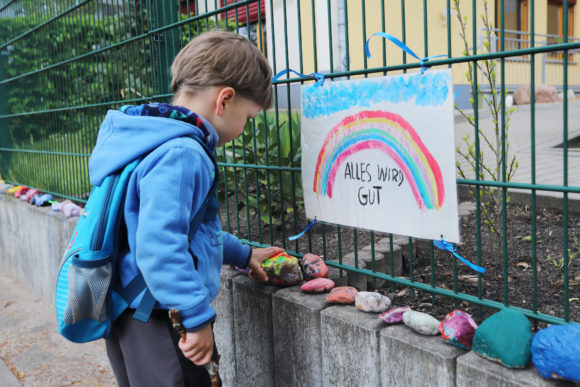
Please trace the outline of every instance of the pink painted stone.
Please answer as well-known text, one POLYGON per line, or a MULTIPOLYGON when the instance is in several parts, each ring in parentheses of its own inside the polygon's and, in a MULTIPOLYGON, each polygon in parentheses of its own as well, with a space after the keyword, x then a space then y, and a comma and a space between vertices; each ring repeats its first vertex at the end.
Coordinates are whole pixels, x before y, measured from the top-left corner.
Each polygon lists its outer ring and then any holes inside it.
POLYGON ((316 278, 326 278, 328 275, 328 268, 321 257, 310 253, 304 255, 302 262, 302 266, 305 278, 309 280, 316 278))
POLYGON ((438 328, 444 341, 452 345, 467 349, 472 349, 472 343, 475 331, 478 326, 474 321, 470 315, 459 310, 454 310, 446 316, 444 320, 440 323, 438 328))
POLYGON ((306 293, 322 293, 331 290, 335 285, 334 281, 326 278, 316 278, 305 283, 299 288, 306 293))
POLYGON ((391 309, 380 314, 379 317, 381 319, 387 323, 390 324, 402 323, 403 321, 403 314, 409 310, 410 310, 410 306, 402 306, 404 307, 399 307, 391 309))
POLYGON ((327 295, 326 300, 328 303, 339 304, 354 304, 356 296, 358 292, 354 287, 346 286, 341 286, 343 287, 338 287, 331 290, 331 292, 327 295))

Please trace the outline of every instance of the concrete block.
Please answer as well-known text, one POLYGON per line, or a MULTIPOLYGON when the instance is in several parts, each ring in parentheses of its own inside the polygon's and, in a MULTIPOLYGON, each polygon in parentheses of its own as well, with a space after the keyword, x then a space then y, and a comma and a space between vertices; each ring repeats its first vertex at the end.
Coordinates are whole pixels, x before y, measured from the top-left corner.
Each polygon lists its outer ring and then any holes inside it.
POLYGON ((235 319, 233 293, 233 279, 241 273, 228 266, 223 266, 220 277, 220 287, 219 292, 211 305, 216 310, 217 318, 213 328, 215 339, 219 354, 221 355, 220 366, 220 376, 224 386, 237 386, 238 382, 236 372, 235 349, 236 342, 234 333, 235 331, 235 319))
POLYGON ((333 267, 329 265, 327 265, 329 271, 328 278, 334 281, 336 287, 341 286, 346 286, 348 281, 347 274, 346 270, 342 270, 342 276, 341 278, 340 272, 341 270, 335 267, 333 267))
POLYGON ((472 201, 464 201, 466 202, 461 202, 458 206, 458 212, 460 217, 472 215, 471 214, 476 211, 476 207, 477 207, 476 203, 472 201))
POLYGON ((302 293, 298 287, 289 287, 278 291, 272 295, 274 355, 276 386, 322 386, 322 359, 320 333, 320 312, 330 305, 326 301, 326 294, 313 295, 302 293))
MULTIPOLYGON (((374 246, 375 254, 382 254, 385 258, 382 260, 376 261, 375 266, 375 271, 388 274, 391 274, 395 276, 401 276, 403 267, 402 248, 393 242, 392 252, 391 250, 390 241, 383 239, 381 243, 376 242, 374 246), (393 270, 391 273, 391 252, 392 254, 392 266, 393 270)), ((363 248, 363 251, 372 252, 372 246, 369 245, 363 248)), ((383 285, 378 287, 383 287, 388 283, 385 281, 381 281, 383 285)))
POLYGON ((380 368, 379 333, 384 324, 375 313, 366 313, 359 311, 353 306, 333 306, 321 311, 322 366, 323 378, 323 386, 355 386, 368 387, 380 385, 380 368))
POLYGON ((417 333, 405 326, 400 325, 384 328, 380 334, 381 380, 383 386, 455 386, 456 358, 465 353, 465 350, 446 344, 439 336, 425 336, 417 333))
MULTIPOLYGON (((412 243, 412 248, 410 252, 409 245, 409 237, 401 235, 393 235, 393 244, 400 245, 403 258, 403 262, 408 262, 411 255, 415 259, 417 255, 417 239, 411 239, 412 243)), ((376 243, 380 244, 390 244, 390 238, 383 238, 376 243)))
POLYGON ((485 359, 471 351, 457 358, 457 387, 475 387, 498 386, 510 387, 511 386, 569 386, 569 383, 561 381, 555 381, 543 379, 538 373, 536 369, 532 366, 525 369, 512 369, 505 367, 498 363, 485 359))
POLYGON ((234 313, 236 321, 234 332, 235 336, 236 371, 239 385, 257 387, 269 387, 275 385, 274 354, 272 316, 272 294, 279 290, 279 287, 261 284, 245 276, 238 276, 232 279, 233 287, 234 313))
MULTIPOLYGON (((408 246, 409 242, 409 238, 408 236, 392 234, 393 244, 396 244, 400 246, 408 246)), ((388 237, 386 238, 381 239, 376 243, 381 244, 386 244, 386 245, 390 244, 390 238, 388 237)))
MULTIPOLYGON (((351 253, 344 256, 342 262, 347 265, 373 271, 373 258, 371 250, 361 250, 357 252, 357 263, 355 266, 355 252, 351 253)), ((367 290, 372 287, 373 279, 372 277, 348 271, 347 274, 347 279, 348 285, 352 286, 362 291, 367 290)), ((375 272, 385 272, 385 256, 377 251, 375 251, 374 260, 374 268, 375 272)))

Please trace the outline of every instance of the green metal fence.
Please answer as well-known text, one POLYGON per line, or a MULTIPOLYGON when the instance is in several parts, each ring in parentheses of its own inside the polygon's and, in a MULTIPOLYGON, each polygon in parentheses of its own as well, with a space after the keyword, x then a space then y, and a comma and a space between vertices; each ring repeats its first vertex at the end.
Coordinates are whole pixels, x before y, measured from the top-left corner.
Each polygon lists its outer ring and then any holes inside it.
MULTIPOLYGON (((475 201, 473 259, 480 265, 489 264, 485 249, 485 201, 490 189, 497 191, 501 258, 494 271, 470 277, 474 286, 464 286, 460 280, 470 273, 428 242, 406 239, 328 224, 318 224, 301 239, 290 242, 287 238, 305 228, 300 169, 300 107, 294 96, 296 86, 314 80, 307 78, 281 79, 275 83, 275 105, 250 122, 242 136, 216 152, 223 170, 220 194, 223 227, 253 246, 280 245, 296 255, 312 252, 323 256, 331 266, 358 276, 387 281, 384 291, 392 294, 409 287, 409 301, 426 298, 433 304, 453 300, 453 308, 464 302, 477 306, 480 317, 491 310, 513 308, 542 323, 579 322, 580 259, 574 260, 580 246, 575 238, 580 227, 569 207, 571 196, 580 193, 580 187, 569 182, 569 157, 575 150, 569 149, 568 74, 577 70, 573 50, 580 50, 580 42, 569 42, 568 1, 563 1, 563 38, 558 42, 535 47, 536 0, 526 1, 530 14, 529 40, 516 48, 505 50, 504 0, 498 0, 499 49, 484 51, 479 39, 481 1, 460 1, 460 6, 467 5, 471 34, 465 54, 453 57, 452 42, 459 39, 459 31, 454 23, 454 1, 373 1, 267 0, 264 8, 258 0, 233 1, 201 0, 114 0, 0 1, 0 174, 8 183, 29 185, 62 198, 84 202, 90 190, 87 172, 88 157, 95 142, 98 127, 107 109, 150 101, 170 102, 168 67, 180 48, 196 35, 212 29, 229 29, 246 35, 268 55, 275 73, 298 62, 298 72, 325 70, 328 79, 378 75, 415 70, 421 66, 403 53, 393 60, 386 44, 382 45, 382 64, 371 68, 359 47, 369 36, 370 17, 380 15, 380 29, 400 37, 403 42, 420 39, 424 56, 445 53, 449 58, 430 62, 430 66, 449 67, 496 63, 499 118, 501 158, 499 179, 482 178, 483 159, 473 158, 475 173, 457 179, 458 184, 473 191, 475 201), (524 58, 530 69, 531 90, 535 90, 536 56, 548 53, 561 53, 562 83, 561 169, 563 178, 559 184, 541 184, 536 181, 536 105, 532 91, 529 115, 530 160, 531 178, 524 183, 509 180, 505 73, 507 59, 524 58), (554 192, 562 194, 555 248, 559 260, 552 260, 562 280, 549 288, 538 287, 549 267, 543 252, 538 252, 539 193, 554 192), (515 247, 508 244, 511 213, 529 211, 528 243, 530 281, 523 290, 515 279, 510 255, 515 247), (446 52, 432 52, 433 37, 428 34, 433 23, 429 7, 444 8, 446 52), (511 189, 521 189, 529 195, 529 205, 523 210, 509 202, 511 189), (395 277, 395 254, 398 244, 404 245, 404 274, 395 277), (390 247, 379 270, 375 246, 379 239, 390 247), (370 266, 359 264, 359 251, 368 244, 372 259, 370 266), (489 297, 489 276, 501 278, 501 291, 489 297), (400 24, 396 31, 385 22, 394 13, 400 24), (549 291, 554 302, 544 305, 540 293, 549 291), (442 262, 449 266, 449 273, 438 270, 442 262), (362 32, 353 37, 352 28, 359 25, 362 32), (342 259, 353 251, 353 262, 342 259), (362 57, 362 67, 353 64, 362 57)), ((483 146, 479 124, 482 100, 473 97, 473 149, 478 156, 483 146)), ((480 72, 474 70, 466 86, 478 90, 485 86, 480 72)))

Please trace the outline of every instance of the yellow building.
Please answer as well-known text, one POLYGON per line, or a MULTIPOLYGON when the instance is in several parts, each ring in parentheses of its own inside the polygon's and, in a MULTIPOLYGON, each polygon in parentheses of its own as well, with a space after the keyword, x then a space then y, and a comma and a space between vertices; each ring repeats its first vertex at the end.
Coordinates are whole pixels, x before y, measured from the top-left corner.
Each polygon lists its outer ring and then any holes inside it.
MULTIPOLYGON (((383 31, 403 40, 420 57, 439 55, 448 55, 453 58, 496 51, 501 51, 500 20, 500 0, 477 0, 474 14, 471 0, 459 0, 459 13, 465 18, 467 49, 461 35, 462 30, 454 0, 450 1, 451 9, 448 13, 446 0, 274 0, 266 2, 266 15, 267 53, 276 72, 288 67, 306 74, 313 72, 337 72, 358 70, 403 64, 403 51, 389 41, 376 37, 370 41, 371 59, 364 58, 364 42, 375 32, 383 31), (482 17, 486 14, 491 28, 489 50, 486 46, 487 35, 482 17)), ((505 35, 504 51, 524 49, 531 47, 531 25, 535 30, 534 46, 538 47, 563 42, 564 25, 563 14, 564 9, 563 0, 503 0, 505 35), (534 6, 534 15, 532 20, 532 2, 534 6)), ((563 56, 561 52, 535 54, 535 82, 548 84, 561 88, 563 81, 563 56)), ((511 90, 531 82, 530 55, 517 55, 505 59, 505 85, 511 90)), ((570 51, 568 58, 568 81, 570 88, 580 91, 580 49, 570 51)), ((580 13, 577 9, 576 0, 569 0, 569 42, 580 42, 580 13)), ((469 84, 466 76, 467 64, 452 64, 453 81, 456 86, 469 84)), ((419 63, 415 58, 406 54, 406 63, 419 63)), ((483 87, 481 71, 477 78, 483 87)), ((498 66, 498 83, 500 71, 498 66)))

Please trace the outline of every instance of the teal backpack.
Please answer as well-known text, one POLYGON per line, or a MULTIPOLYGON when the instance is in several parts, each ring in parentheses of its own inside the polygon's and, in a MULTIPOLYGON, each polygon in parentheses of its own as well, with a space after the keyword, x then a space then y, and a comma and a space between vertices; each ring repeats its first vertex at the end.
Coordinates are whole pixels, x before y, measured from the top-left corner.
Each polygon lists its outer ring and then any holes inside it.
MULTIPOLYGON (((94 186, 64 254, 57 277, 55 303, 59 334, 73 342, 82 343, 108 337, 113 323, 138 295, 147 289, 133 317, 147 323, 156 301, 146 286, 143 276, 139 274, 128 285, 117 292, 118 275, 117 264, 119 246, 124 243, 122 230, 124 226, 123 213, 126 190, 131 174, 142 159, 138 159, 128 164, 121 170, 106 177, 100 186, 94 186)), ((189 236, 190 241, 208 212, 217 212, 218 204, 215 196, 218 180, 218 170, 216 160, 200 138, 190 136, 200 143, 214 164, 215 174, 212 185, 202 205, 190 225, 189 236)))

